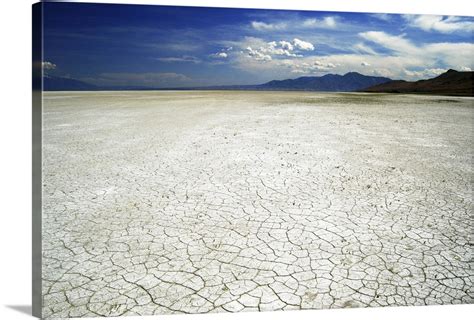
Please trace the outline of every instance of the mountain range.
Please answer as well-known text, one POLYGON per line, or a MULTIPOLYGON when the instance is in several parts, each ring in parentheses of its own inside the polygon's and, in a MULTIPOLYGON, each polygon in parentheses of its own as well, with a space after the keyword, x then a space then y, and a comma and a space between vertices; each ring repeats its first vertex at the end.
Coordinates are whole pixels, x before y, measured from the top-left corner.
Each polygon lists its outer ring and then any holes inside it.
POLYGON ((399 80, 394 80, 384 77, 368 76, 355 72, 350 72, 343 75, 332 74, 328 74, 321 76, 307 76, 294 79, 278 80, 273 80, 266 83, 254 85, 234 85, 220 86, 165 88, 139 87, 137 86, 98 86, 74 79, 49 76, 45 76, 43 82, 43 87, 45 91, 88 91, 111 90, 251 90, 274 91, 311 91, 334 92, 357 92, 402 93, 414 93, 473 96, 473 82, 474 72, 459 72, 451 69, 441 75, 431 79, 421 80, 414 82, 399 80))
POLYGON ((44 91, 80 91, 89 90, 93 91, 98 90, 191 90, 276 90, 282 91, 286 90, 293 91, 334 91, 339 92, 346 91, 355 91, 390 81, 391 79, 383 77, 366 76, 356 72, 350 72, 344 75, 328 74, 321 76, 312 76, 300 77, 295 79, 277 80, 270 81, 266 83, 254 85, 235 85, 217 86, 166 88, 137 87, 125 86, 97 86, 76 79, 48 76, 44 76, 44 91))
POLYGON ((444 95, 474 96, 474 72, 470 71, 461 72, 451 69, 446 72, 434 78, 412 82, 402 80, 392 81, 366 88, 360 91, 367 92, 399 93, 437 94, 444 95))
POLYGON ((372 86, 385 83, 391 81, 391 79, 383 77, 366 76, 356 72, 350 72, 343 75, 332 74, 328 74, 318 77, 314 76, 312 77, 300 77, 295 79, 279 80, 275 80, 256 86, 258 89, 273 90, 290 90, 313 91, 347 92, 360 90, 372 86))

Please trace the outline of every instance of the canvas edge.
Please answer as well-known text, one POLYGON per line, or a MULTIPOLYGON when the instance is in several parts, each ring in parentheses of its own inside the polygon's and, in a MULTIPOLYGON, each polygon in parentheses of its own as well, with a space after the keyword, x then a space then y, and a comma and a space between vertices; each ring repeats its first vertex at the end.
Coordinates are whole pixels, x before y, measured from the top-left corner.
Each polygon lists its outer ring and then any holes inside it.
POLYGON ((32 7, 32 315, 42 319, 42 94, 42 83, 43 37, 43 3, 35 3, 32 7))

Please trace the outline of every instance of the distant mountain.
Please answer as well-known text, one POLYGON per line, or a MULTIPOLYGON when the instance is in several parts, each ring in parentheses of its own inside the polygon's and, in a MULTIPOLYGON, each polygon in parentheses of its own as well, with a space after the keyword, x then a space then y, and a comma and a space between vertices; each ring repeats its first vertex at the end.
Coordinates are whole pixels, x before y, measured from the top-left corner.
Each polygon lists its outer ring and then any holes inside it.
POLYGON ((44 76, 43 81, 43 90, 46 91, 110 91, 133 90, 157 90, 149 87, 139 86, 99 86, 87 83, 83 81, 75 79, 69 78, 58 77, 50 76, 44 76))
POLYGON ((107 86, 97 86, 78 80, 67 78, 44 76, 44 91, 68 91, 127 90, 243 90, 288 91, 356 91, 392 80, 388 78, 368 76, 363 75, 356 72, 350 72, 344 75, 328 74, 323 76, 301 77, 295 79, 279 80, 274 80, 263 84, 253 85, 233 85, 221 86, 166 88, 160 88, 125 86, 105 87, 107 86))
POLYGON ((393 80, 383 77, 366 76, 355 72, 349 72, 344 75, 328 74, 319 77, 315 76, 300 77, 295 79, 275 80, 263 84, 255 85, 238 85, 195 87, 163 88, 159 88, 132 86, 97 86, 76 79, 48 76, 43 77, 44 91, 79 91, 118 90, 251 90, 274 91, 310 91, 343 92, 359 91, 364 92, 433 94, 448 95, 474 96, 474 72, 459 72, 451 69, 435 78, 413 82, 401 80, 393 80))
POLYGON ((392 81, 385 83, 369 87, 360 91, 367 92, 396 93, 411 93, 428 94, 451 95, 474 96, 474 72, 471 71, 467 72, 459 72, 451 69, 435 78, 413 82, 401 80, 392 81))
POLYGON ((287 90, 310 91, 327 91, 340 92, 345 91, 347 92, 360 90, 372 86, 384 83, 391 81, 391 79, 383 77, 368 76, 355 72, 349 72, 344 75, 328 74, 319 77, 315 76, 309 77, 300 77, 295 79, 279 80, 274 80, 260 85, 256 85, 257 89, 274 90, 287 90))
POLYGON ((97 87, 91 84, 86 83, 75 79, 58 77, 50 76, 43 76, 43 90, 48 91, 78 91, 97 90, 97 87))

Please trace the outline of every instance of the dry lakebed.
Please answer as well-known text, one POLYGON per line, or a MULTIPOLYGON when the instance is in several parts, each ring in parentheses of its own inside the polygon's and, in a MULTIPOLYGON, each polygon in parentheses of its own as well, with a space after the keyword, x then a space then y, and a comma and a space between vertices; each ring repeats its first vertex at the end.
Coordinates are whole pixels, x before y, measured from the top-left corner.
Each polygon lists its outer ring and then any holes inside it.
POLYGON ((45 318, 66 317, 252 311, 473 303, 473 154, 474 98, 408 95, 343 93, 210 91, 122 91, 118 92, 45 92, 43 99, 43 311, 45 318))

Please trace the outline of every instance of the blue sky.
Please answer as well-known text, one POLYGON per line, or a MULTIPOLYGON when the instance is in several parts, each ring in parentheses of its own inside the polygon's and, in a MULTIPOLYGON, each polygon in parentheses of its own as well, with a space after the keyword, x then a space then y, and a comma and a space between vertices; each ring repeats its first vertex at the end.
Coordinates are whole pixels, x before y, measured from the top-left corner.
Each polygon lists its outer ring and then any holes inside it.
POLYGON ((331 73, 342 74, 353 71, 368 75, 386 76, 395 79, 414 80, 433 77, 451 68, 458 70, 474 70, 474 18, 445 16, 376 14, 240 9, 68 3, 44 3, 44 69, 47 74, 74 78, 98 85, 174 87, 239 84, 256 84, 275 79, 282 79, 331 73))

